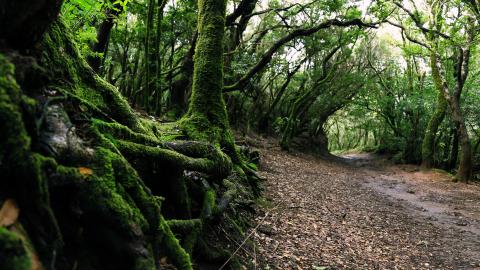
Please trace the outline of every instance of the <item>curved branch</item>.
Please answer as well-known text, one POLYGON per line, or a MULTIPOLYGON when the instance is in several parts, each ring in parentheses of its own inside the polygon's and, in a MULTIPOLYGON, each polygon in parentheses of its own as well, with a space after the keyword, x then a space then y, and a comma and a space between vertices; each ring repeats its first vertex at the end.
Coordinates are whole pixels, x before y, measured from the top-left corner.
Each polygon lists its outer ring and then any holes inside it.
POLYGON ((371 24, 363 22, 359 19, 355 19, 346 21, 341 21, 337 19, 332 19, 324 22, 316 26, 309 28, 296 29, 276 42, 268 51, 264 53, 259 62, 254 66, 244 75, 236 82, 232 85, 224 86, 224 92, 229 92, 239 90, 244 87, 253 76, 264 68, 271 60, 273 56, 282 46, 298 37, 309 36, 316 33, 321 30, 329 28, 333 26, 346 27, 353 26, 364 27, 377 28, 376 24, 371 24))
MULTIPOLYGON (((231 170, 231 161, 223 157, 219 157, 216 159, 204 157, 193 158, 172 150, 166 149, 134 143, 122 140, 115 140, 115 144, 122 154, 136 158, 144 158, 157 159, 161 161, 173 162, 180 165, 185 169, 205 173, 222 179, 230 174, 231 170)), ((213 153, 209 153, 208 152, 207 156, 213 153)))
POLYGON ((240 17, 245 16, 252 17, 250 16, 249 16, 255 7, 256 4, 258 0, 242 0, 238 6, 232 13, 227 16, 226 15, 226 20, 225 24, 226 26, 230 26, 234 24, 235 20, 240 17))
POLYGON ((388 23, 393 26, 400 28, 404 34, 405 38, 412 42, 425 48, 431 51, 431 47, 427 45, 427 44, 416 39, 410 36, 407 32, 404 26, 393 22, 389 20, 387 20, 388 23))
POLYGON ((433 33, 442 37, 446 39, 450 39, 451 38, 450 36, 439 31, 434 29, 430 29, 423 26, 423 25, 415 14, 396 1, 392 2, 398 7, 408 14, 418 28, 425 34, 433 33))

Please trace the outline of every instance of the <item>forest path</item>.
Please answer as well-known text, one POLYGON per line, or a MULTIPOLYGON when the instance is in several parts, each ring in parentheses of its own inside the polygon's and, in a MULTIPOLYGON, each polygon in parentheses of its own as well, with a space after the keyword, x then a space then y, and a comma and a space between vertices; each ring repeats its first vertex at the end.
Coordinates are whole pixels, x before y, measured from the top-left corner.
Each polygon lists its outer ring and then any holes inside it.
POLYGON ((264 149, 262 155, 260 174, 268 179, 265 184, 266 202, 260 207, 256 219, 259 226, 254 235, 261 261, 256 262, 258 269, 289 269, 480 269, 480 184, 453 183, 447 174, 433 171, 423 173, 416 166, 388 164, 384 159, 365 154, 346 155, 343 162, 326 161, 304 154, 283 152, 277 149, 264 149))

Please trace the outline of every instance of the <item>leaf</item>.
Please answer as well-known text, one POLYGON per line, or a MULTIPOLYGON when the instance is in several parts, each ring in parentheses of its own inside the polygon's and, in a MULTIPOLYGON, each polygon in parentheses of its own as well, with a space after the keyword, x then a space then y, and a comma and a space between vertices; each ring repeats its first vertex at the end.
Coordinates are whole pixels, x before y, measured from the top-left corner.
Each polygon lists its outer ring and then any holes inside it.
POLYGON ((93 174, 93 170, 89 168, 85 167, 79 167, 78 169, 80 174, 82 174, 84 176, 91 176, 93 174))
POLYGON ((0 210, 0 226, 9 226, 15 223, 18 218, 19 213, 19 209, 16 203, 13 199, 7 199, 3 204, 2 208, 0 210))

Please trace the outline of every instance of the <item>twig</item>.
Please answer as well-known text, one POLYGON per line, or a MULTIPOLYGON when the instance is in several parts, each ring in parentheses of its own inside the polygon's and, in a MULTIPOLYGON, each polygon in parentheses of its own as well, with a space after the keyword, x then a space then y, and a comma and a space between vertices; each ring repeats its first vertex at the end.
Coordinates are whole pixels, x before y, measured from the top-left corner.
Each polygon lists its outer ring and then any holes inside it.
POLYGON ((224 268, 235 255, 243 246, 247 241, 256 231, 259 227, 259 226, 263 224, 264 221, 271 211, 268 211, 262 219, 252 231, 243 241, 239 246, 231 255, 228 259, 219 269, 220 270, 224 268))
MULTIPOLYGON (((226 231, 222 228, 223 233, 224 233, 226 238, 231 241, 236 245, 241 245, 231 237, 230 237, 226 231)), ((242 250, 249 256, 253 256, 252 257, 254 256, 248 251, 244 248, 242 246, 242 250)))
POLYGON ((255 245, 255 234, 253 239, 254 241, 253 247, 254 259, 254 270, 258 269, 257 268, 256 252, 255 245))

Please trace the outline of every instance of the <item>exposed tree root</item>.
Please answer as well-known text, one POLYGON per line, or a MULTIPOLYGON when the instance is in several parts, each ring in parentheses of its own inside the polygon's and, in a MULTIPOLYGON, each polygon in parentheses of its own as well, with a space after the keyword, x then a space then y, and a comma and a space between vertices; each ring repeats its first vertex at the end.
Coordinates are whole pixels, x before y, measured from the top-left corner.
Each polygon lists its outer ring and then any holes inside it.
POLYGON ((208 241, 211 229, 222 220, 232 219, 238 206, 249 204, 258 188, 254 170, 246 165, 245 159, 232 146, 224 153, 217 145, 193 141, 168 141, 162 136, 159 125, 142 119, 134 113, 116 89, 94 74, 79 55, 64 24, 59 20, 51 26, 42 44, 24 65, 25 57, 14 52, 0 53, 0 129, 5 131, 0 134, 0 174, 4 177, 0 184, 0 202, 7 198, 16 198, 21 210, 20 223, 29 235, 28 240, 18 240, 13 232, 0 227, 0 250, 13 250, 18 256, 7 262, 8 266, 15 265, 16 269, 29 269, 29 255, 25 253, 27 242, 31 241, 44 269, 158 269, 161 258, 165 257, 179 269, 192 269, 192 253, 206 255, 203 259, 222 260, 229 253, 208 241), (27 79, 33 69, 39 76, 34 82, 27 79), (186 172, 201 173, 198 177, 186 172))

